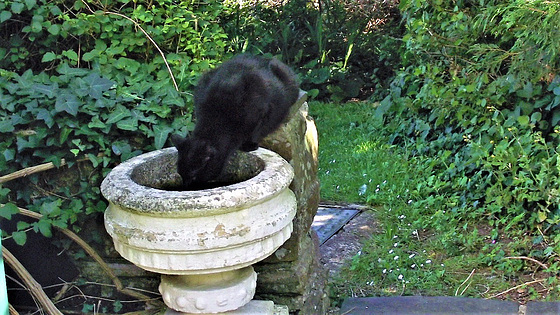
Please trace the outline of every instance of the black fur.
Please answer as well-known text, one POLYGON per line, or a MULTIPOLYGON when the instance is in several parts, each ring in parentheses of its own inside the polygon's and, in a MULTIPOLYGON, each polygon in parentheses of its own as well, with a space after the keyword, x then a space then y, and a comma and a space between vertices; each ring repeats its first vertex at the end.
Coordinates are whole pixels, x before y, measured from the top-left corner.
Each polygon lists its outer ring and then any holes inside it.
POLYGON ((260 141, 280 126, 286 117, 291 106, 298 99, 299 89, 295 74, 283 63, 275 59, 245 55, 239 55, 203 75, 200 80, 194 94, 194 100, 196 124, 193 133, 186 139, 176 135, 172 136, 172 140, 178 151, 178 172, 183 180, 183 185, 187 188, 192 184, 203 183, 215 180, 221 173, 225 164, 232 153, 238 149, 249 151, 257 149, 260 141))

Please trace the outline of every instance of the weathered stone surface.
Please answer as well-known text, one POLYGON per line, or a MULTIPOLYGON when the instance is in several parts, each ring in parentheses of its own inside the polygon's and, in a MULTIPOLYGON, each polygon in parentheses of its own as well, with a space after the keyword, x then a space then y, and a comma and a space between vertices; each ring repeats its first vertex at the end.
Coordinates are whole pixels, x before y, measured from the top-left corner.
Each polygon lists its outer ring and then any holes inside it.
POLYGON ((327 274, 319 262, 318 241, 316 234, 311 231, 307 237, 305 237, 300 245, 300 259, 292 262, 288 262, 273 264, 261 264, 255 267, 259 273, 258 279, 259 295, 260 299, 270 299, 275 301, 275 303, 287 305, 292 312, 300 314, 324 314, 328 306, 329 301, 325 290, 327 282, 327 274))
POLYGON ((325 293, 326 287, 326 273, 321 263, 318 249, 319 245, 315 233, 310 227, 317 210, 320 198, 318 175, 318 143, 317 132, 313 119, 309 116, 306 95, 302 93, 299 100, 293 106, 289 119, 285 125, 265 139, 261 145, 278 153, 292 165, 295 176, 290 188, 294 192, 297 202, 297 210, 294 222, 294 230, 289 240, 267 259, 255 266, 258 273, 257 295, 262 298, 271 299, 276 303, 288 305, 290 312, 298 314, 324 314, 328 305, 328 299, 325 293))
POLYGON ((295 195, 288 187, 293 179, 293 168, 275 152, 261 148, 251 152, 238 155, 241 167, 233 167, 234 178, 241 178, 230 185, 192 191, 167 190, 162 188, 174 181, 177 152, 176 148, 166 148, 137 156, 115 167, 102 182, 101 191, 110 203, 105 213, 105 227, 113 239, 115 248, 123 257, 144 269, 162 274, 159 290, 166 305, 175 310, 188 313, 217 313, 235 310, 248 303, 254 296, 257 276, 251 265, 267 257, 282 245, 290 236, 297 207, 295 195), (249 176, 239 175, 236 171, 248 169, 249 176), (246 168, 243 164, 256 166, 246 168))
POLYGON ((279 154, 290 163, 294 170, 294 179, 290 187, 296 196, 297 204, 297 212, 294 221, 294 230, 290 238, 275 255, 268 258, 265 262, 286 261, 292 261, 297 259, 299 254, 298 249, 302 238, 308 233, 317 210, 320 198, 318 175, 318 144, 317 131, 313 120, 308 113, 308 107, 305 94, 302 94, 300 98, 293 106, 287 123, 265 139, 261 145, 279 154))
POLYGON ((398 297, 349 298, 345 300, 341 308, 341 314, 363 315, 376 314, 398 315, 401 314, 420 315, 437 314, 446 315, 464 314, 481 315, 485 314, 492 315, 518 315, 518 304, 511 301, 491 300, 455 297, 434 297, 412 296, 401 296, 398 297))

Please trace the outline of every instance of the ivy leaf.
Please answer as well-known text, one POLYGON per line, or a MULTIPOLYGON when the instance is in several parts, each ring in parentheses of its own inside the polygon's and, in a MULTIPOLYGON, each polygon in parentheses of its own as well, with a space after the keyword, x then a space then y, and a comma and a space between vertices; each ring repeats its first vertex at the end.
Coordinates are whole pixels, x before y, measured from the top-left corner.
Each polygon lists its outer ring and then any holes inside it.
POLYGON ((523 89, 519 90, 516 91, 517 96, 524 98, 531 98, 533 95, 533 86, 529 81, 528 83, 524 85, 523 89))
POLYGON ((55 110, 58 112, 62 112, 64 111, 72 115, 72 116, 76 116, 81 103, 80 103, 78 99, 75 95, 68 93, 64 93, 57 96, 55 106, 55 110))
POLYGON ((52 224, 45 220, 41 220, 37 222, 37 226, 42 235, 43 235, 46 237, 52 237, 52 229, 51 231, 52 224))
POLYGON ((12 215, 19 213, 19 210, 17 206, 11 203, 8 203, 0 207, 0 217, 2 217, 6 219, 11 220, 12 215))
POLYGON ((517 118, 518 122, 521 126, 526 126, 528 125, 530 120, 528 116, 526 115, 522 115, 517 118))
POLYGON ((94 116, 92 119, 92 120, 89 124, 88 122, 88 127, 93 128, 105 128, 106 126, 106 124, 101 121, 98 116, 94 116))
POLYGON ((131 116, 131 114, 129 110, 125 107, 121 105, 117 105, 116 109, 109 116, 106 122, 106 124, 112 124, 130 116, 131 116))
POLYGON ((44 62, 49 62, 55 60, 57 56, 54 52, 48 52, 44 54, 41 61, 44 62))
POLYGON ((59 199, 58 199, 51 202, 44 202, 41 206, 41 208, 40 212, 45 215, 56 214, 60 213, 60 207, 62 203, 63 202, 59 199))
POLYGON ((16 14, 20 14, 23 10, 24 8, 24 4, 20 2, 12 2, 11 9, 12 12, 16 14))
POLYGON ((70 77, 82 76, 88 73, 89 71, 90 70, 79 68, 74 68, 70 67, 67 63, 62 63, 57 69, 58 74, 66 75, 70 77))
POLYGON ((0 23, 2 23, 8 20, 12 17, 12 13, 9 11, 4 11, 0 12, 0 23))
POLYGON ((36 2, 36 0, 25 0, 25 4, 26 4, 28 10, 31 10, 34 6, 35 8, 36 2))
POLYGON ((552 117, 552 121, 551 122, 553 126, 557 126, 559 124, 560 120, 560 110, 556 110, 556 112, 555 110, 552 117))
POLYGON ((53 24, 47 28, 47 30, 50 34, 54 35, 58 35, 60 31, 60 26, 57 24, 53 24))
POLYGON ((111 80, 101 77, 96 73, 92 73, 83 79, 89 84, 90 91, 89 89, 89 94, 92 98, 96 99, 100 99, 103 93, 113 87, 116 83, 111 80))
POLYGON ((12 233, 12 237, 16 244, 22 246, 26 243, 27 237, 26 232, 21 231, 17 231, 12 233))
POLYGON ((129 119, 122 120, 118 122, 117 123, 117 128, 122 129, 120 130, 134 131, 138 130, 138 120, 134 118, 127 118, 129 119))
POLYGON ((12 120, 3 120, 5 121, 0 121, 0 133, 9 133, 14 131, 15 129, 11 121, 12 120))
POLYGON ((34 90, 41 93, 46 95, 47 97, 52 98, 54 97, 56 93, 55 92, 58 87, 58 86, 56 83, 52 85, 48 85, 40 84, 37 83, 32 85, 33 90, 34 90))
POLYGON ((173 130, 174 129, 168 126, 162 126, 156 125, 152 128, 154 129, 154 134, 155 140, 154 144, 157 150, 158 149, 162 149, 165 144, 169 135, 173 130))
POLYGON ((54 121, 50 111, 47 110, 43 108, 40 108, 37 114, 37 119, 39 120, 43 120, 48 127, 50 128, 54 125, 54 121))

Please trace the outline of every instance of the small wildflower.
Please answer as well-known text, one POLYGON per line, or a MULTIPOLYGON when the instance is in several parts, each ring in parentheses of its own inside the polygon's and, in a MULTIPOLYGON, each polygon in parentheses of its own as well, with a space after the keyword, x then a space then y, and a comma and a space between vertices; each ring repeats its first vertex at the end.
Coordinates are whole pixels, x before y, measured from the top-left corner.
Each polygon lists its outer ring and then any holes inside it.
POLYGON ((393 258, 395 261, 399 259, 399 256, 398 255, 393 258))
POLYGON ((432 260, 428 259, 428 261, 427 259, 425 263, 427 264, 431 264, 432 262, 432 260))
POLYGON ((394 252, 393 248, 392 250, 391 248, 388 253, 391 254, 394 252))
POLYGON ((410 259, 414 257, 415 257, 415 253, 413 253, 409 255, 409 259, 410 259))
POLYGON ((385 274, 387 273, 387 269, 383 269, 382 273, 385 274))
POLYGON ((398 247, 398 243, 394 243, 393 247, 398 247))
POLYGON ((398 279, 399 280, 403 280, 404 276, 401 274, 399 274, 398 279))
POLYGON ((414 201, 410 200, 409 199, 408 204, 410 204, 414 201))
POLYGON ((412 264, 411 267, 413 269, 414 269, 418 266, 416 264, 412 264))

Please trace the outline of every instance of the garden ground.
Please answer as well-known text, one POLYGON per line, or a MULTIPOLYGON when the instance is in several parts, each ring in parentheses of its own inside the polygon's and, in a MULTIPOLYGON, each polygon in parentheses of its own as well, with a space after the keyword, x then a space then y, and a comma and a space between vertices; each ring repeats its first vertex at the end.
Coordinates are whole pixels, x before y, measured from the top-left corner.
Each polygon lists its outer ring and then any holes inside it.
MULTIPOLYGON (((530 301, 525 304, 516 301, 493 299, 473 298, 442 296, 438 297, 416 296, 366 297, 359 291, 344 299, 340 308, 335 306, 329 310, 329 314, 359 315, 366 314, 397 314, 401 315, 414 314, 461 314, 528 315, 533 314, 537 315, 560 314, 560 302, 538 302, 530 301)), ((328 205, 324 206, 343 211, 347 209, 357 209, 361 212, 354 217, 335 234, 323 243, 320 248, 323 263, 332 278, 336 276, 343 266, 347 262, 361 250, 363 242, 373 234, 380 232, 379 225, 375 218, 375 210, 355 205, 339 205, 335 207, 328 205)))

